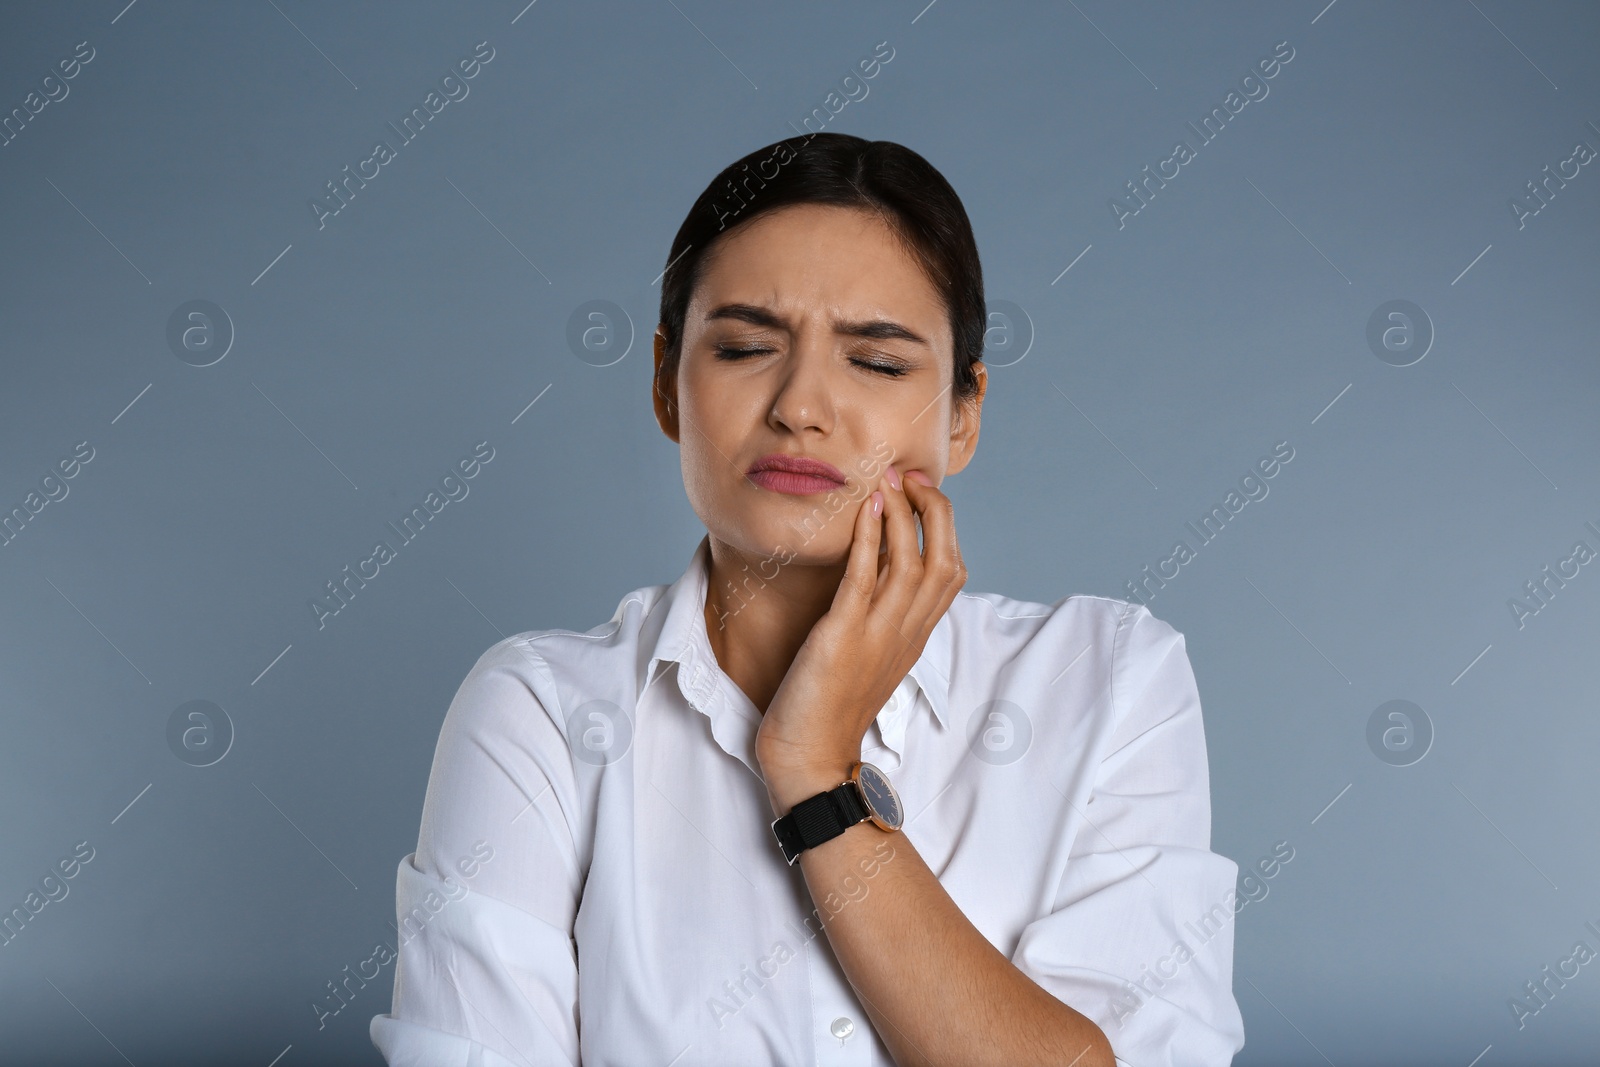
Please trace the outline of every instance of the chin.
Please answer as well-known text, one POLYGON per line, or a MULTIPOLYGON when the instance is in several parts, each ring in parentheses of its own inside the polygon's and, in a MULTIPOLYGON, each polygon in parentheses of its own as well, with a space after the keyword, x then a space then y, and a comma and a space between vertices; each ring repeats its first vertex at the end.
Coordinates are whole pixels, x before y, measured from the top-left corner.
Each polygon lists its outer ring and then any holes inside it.
POLYGON ((819 496, 814 498, 790 498, 810 503, 811 507, 791 507, 791 515, 782 517, 771 513, 742 522, 733 527, 713 530, 717 537, 751 558, 774 561, 780 565, 792 564, 816 566, 842 565, 848 558, 854 529, 854 508, 848 507, 832 513, 819 496))

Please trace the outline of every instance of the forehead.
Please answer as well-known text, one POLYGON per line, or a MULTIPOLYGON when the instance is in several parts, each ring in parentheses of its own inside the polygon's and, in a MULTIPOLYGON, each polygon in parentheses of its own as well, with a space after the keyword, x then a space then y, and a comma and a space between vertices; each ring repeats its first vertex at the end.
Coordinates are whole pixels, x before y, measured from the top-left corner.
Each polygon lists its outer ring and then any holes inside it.
POLYGON ((950 336, 944 301, 917 260, 881 218, 862 210, 829 205, 791 205, 743 225, 719 241, 708 253, 687 312, 691 324, 702 324, 711 309, 733 302, 766 307, 783 316, 830 315, 851 320, 880 314, 901 321, 931 342, 949 344, 950 336))

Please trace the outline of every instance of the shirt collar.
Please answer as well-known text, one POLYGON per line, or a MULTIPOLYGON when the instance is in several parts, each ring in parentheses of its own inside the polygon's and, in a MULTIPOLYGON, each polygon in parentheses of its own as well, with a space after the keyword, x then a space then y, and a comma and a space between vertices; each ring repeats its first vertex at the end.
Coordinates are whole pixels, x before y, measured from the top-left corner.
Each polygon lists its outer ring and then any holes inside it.
MULTIPOLYGON (((710 560, 709 533, 701 538, 684 573, 670 585, 650 613, 640 637, 641 654, 648 656, 643 666, 646 690, 658 678, 657 663, 677 662, 677 685, 690 704, 710 717, 721 669, 710 646, 704 615, 708 587, 710 560)), ((949 726, 949 682, 953 648, 953 628, 948 610, 931 631, 922 653, 907 675, 921 689, 941 728, 949 726)), ((884 729, 883 719, 890 714, 887 710, 879 716, 880 729, 884 729)), ((896 714, 897 727, 904 716, 896 714)))

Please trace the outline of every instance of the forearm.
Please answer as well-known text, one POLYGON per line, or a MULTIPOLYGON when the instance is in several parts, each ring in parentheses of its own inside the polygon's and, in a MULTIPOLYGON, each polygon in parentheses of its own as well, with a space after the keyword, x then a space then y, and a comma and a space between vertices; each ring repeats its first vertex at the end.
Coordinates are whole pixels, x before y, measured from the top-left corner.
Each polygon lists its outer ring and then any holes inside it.
MULTIPOLYGON (((902 832, 888 834, 866 820, 829 841, 800 853, 799 863, 837 959, 898 1067, 1051 1065, 1055 1067, 1113 1067, 1109 1042, 1094 1022, 1048 993, 1000 953, 960 910, 902 832), (864 881, 866 891, 846 894, 846 887, 864 881)), ((844 779, 826 774, 767 777, 775 813, 784 814, 798 802, 844 779)))

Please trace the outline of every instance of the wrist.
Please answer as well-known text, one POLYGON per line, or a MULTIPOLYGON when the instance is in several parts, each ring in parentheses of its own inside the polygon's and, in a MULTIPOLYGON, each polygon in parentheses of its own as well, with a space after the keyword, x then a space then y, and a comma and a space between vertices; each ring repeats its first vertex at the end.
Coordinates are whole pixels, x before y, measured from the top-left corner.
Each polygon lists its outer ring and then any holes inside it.
POLYGON ((804 764, 760 764, 775 817, 787 815, 795 805, 818 794, 835 788, 850 779, 854 761, 816 761, 804 764))

